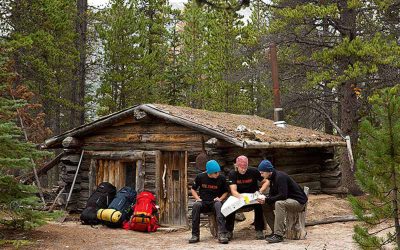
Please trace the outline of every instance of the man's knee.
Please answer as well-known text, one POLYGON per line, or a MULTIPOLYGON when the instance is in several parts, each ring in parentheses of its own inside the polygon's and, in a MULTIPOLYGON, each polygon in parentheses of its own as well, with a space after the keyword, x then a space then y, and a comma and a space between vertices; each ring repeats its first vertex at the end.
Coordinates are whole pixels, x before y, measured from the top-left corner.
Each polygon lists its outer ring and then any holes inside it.
POLYGON ((276 201, 275 204, 275 209, 284 208, 285 206, 286 200, 278 200, 280 201, 276 201))
POLYGON ((202 203, 200 202, 195 202, 193 205, 192 210, 195 211, 195 210, 198 211, 196 210, 200 211, 202 206, 202 203))

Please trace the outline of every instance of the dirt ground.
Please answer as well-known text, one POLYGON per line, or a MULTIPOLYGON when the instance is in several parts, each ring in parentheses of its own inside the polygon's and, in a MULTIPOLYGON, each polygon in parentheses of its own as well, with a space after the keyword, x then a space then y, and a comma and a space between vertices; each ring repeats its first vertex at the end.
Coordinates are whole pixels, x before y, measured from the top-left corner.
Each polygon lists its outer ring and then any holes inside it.
MULTIPOLYGON (((143 233, 118 229, 111 229, 104 226, 85 226, 76 221, 69 221, 62 223, 52 222, 44 226, 38 228, 28 233, 24 232, 13 232, 0 230, 0 233, 8 239, 18 239, 29 240, 31 243, 21 249, 178 249, 242 249, 246 248, 257 249, 358 249, 352 239, 353 228, 354 222, 327 224, 307 227, 307 238, 304 240, 287 240, 278 244, 269 244, 264 240, 256 240, 254 228, 250 224, 253 220, 253 212, 245 213, 247 219, 242 222, 238 222, 235 227, 234 238, 229 244, 225 245, 219 244, 210 234, 208 228, 202 226, 201 233, 201 242, 194 244, 187 244, 191 234, 189 229, 180 229, 172 232, 168 229, 164 228, 154 233, 143 233)), ((307 213, 307 221, 314 221, 333 216, 344 215, 351 215, 351 209, 347 200, 325 195, 311 195, 307 213)))

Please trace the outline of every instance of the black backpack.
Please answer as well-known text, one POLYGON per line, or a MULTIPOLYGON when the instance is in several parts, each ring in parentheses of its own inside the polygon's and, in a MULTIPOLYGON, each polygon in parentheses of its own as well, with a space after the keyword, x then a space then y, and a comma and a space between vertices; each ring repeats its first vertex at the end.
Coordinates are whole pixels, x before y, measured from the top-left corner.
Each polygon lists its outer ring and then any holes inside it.
POLYGON ((120 227, 124 221, 130 220, 129 219, 133 212, 132 207, 135 203, 136 201, 136 197, 137 193, 136 192, 133 188, 129 187, 122 187, 117 193, 115 197, 112 201, 108 207, 108 209, 114 209, 121 212, 121 216, 120 220, 116 223, 107 222, 105 223, 107 226, 116 227, 120 227))
POLYGON ((87 224, 94 225, 99 223, 97 216, 97 210, 103 208, 107 208, 111 202, 114 198, 116 193, 116 187, 111 184, 107 182, 101 182, 93 194, 89 198, 87 202, 86 207, 82 212, 80 218, 83 224, 87 224))

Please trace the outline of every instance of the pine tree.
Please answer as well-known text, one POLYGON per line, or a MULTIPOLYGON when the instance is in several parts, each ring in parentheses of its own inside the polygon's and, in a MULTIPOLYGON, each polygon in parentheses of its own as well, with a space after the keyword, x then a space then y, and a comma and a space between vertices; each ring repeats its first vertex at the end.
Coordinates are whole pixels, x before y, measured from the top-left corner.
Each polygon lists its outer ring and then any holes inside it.
MULTIPOLYGON (((395 84, 400 82, 399 75, 395 73, 398 69, 400 52, 398 42, 398 38, 388 32, 387 11, 397 7, 397 1, 377 1, 373 3, 360 1, 346 1, 298 2, 290 0, 276 0, 270 5, 271 11, 271 19, 269 31, 274 40, 280 43, 280 50, 286 52, 288 65, 292 66, 293 70, 291 76, 284 78, 305 80, 307 85, 313 87, 319 92, 319 86, 331 88, 330 95, 334 94, 333 98, 327 99, 327 103, 338 101, 338 108, 336 112, 337 122, 344 134, 350 136, 353 150, 358 139, 359 116, 364 107, 364 100, 374 89, 384 86, 389 82, 395 84), (362 95, 357 94, 357 89, 362 89, 362 95), (300 74, 301 78, 295 76, 300 74)), ((351 193, 359 194, 360 190, 355 184, 353 172, 346 152, 343 152, 342 159, 343 184, 351 193)), ((320 92, 324 93, 324 89, 320 92)))
POLYGON ((12 48, 6 44, 4 40, 0 39, 0 56, 0 194, 0 209, 2 212, 0 218, 0 224, 15 228, 31 228, 43 224, 45 221, 46 214, 37 210, 40 206, 38 197, 34 194, 37 189, 33 186, 20 184, 15 178, 15 175, 22 174, 32 169, 33 161, 42 158, 46 153, 36 150, 35 145, 26 141, 23 137, 20 129, 16 124, 16 111, 27 104, 22 100, 14 100, 10 95, 10 83, 15 76, 10 67, 11 60, 6 57, 12 48))
POLYGON ((359 155, 357 165, 356 178, 362 190, 368 194, 365 198, 350 198, 355 215, 365 224, 355 226, 355 231, 354 240, 364 249, 381 249, 383 245, 389 244, 394 242, 400 247, 399 203, 400 169, 400 84, 394 87, 385 89, 370 97, 370 101, 372 105, 372 116, 363 120, 360 127, 361 137, 359 144, 359 155), (382 227, 389 229, 386 237, 378 235, 382 227), (376 228, 382 224, 383 226, 376 228))

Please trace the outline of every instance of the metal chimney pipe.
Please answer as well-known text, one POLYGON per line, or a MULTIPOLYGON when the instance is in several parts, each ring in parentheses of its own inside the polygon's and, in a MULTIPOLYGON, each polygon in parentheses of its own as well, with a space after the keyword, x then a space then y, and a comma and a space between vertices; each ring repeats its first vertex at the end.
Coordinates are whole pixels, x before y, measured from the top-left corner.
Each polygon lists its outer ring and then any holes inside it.
POLYGON ((271 43, 269 47, 271 67, 272 78, 273 84, 274 104, 274 121, 276 122, 283 121, 283 110, 281 107, 280 97, 280 93, 278 77, 278 72, 277 53, 277 49, 275 43, 271 43))

